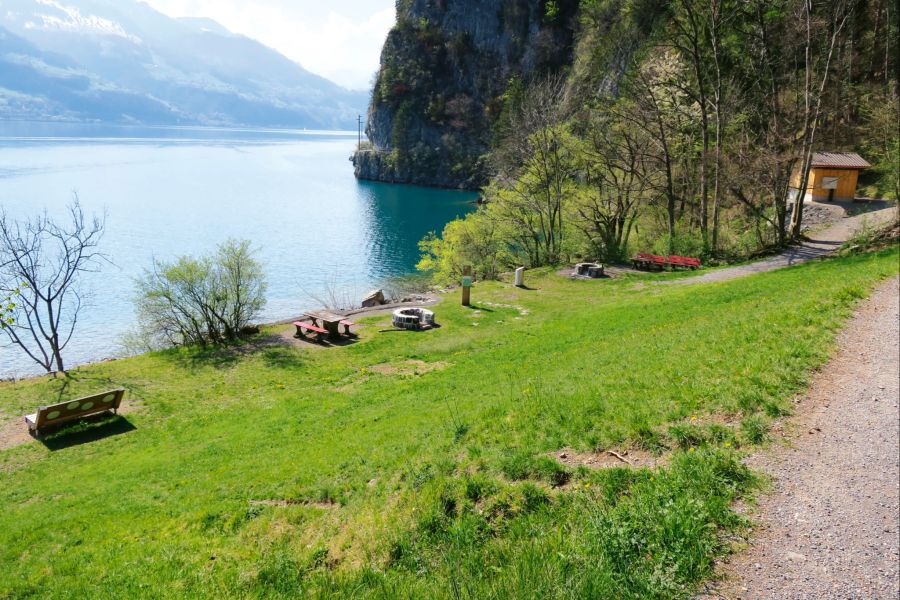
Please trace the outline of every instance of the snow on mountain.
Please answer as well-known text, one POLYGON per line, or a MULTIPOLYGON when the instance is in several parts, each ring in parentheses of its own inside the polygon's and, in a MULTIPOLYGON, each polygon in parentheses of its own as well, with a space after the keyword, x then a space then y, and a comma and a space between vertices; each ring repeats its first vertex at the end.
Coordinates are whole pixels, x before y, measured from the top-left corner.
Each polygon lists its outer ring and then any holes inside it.
POLYGON ((210 19, 171 19, 138 0, 0 0, 0 118, 103 121, 108 122, 276 126, 351 129, 367 104, 367 93, 350 91, 309 72, 272 49, 246 37, 233 33, 210 19))

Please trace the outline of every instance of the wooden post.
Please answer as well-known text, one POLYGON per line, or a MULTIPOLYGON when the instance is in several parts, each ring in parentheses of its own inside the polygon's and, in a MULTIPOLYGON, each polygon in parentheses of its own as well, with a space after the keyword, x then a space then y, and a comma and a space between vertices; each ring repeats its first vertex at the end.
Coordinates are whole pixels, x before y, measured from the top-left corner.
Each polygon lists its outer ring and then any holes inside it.
POLYGON ((472 280, 472 266, 463 266, 462 289, 462 306, 470 306, 470 300, 472 280))

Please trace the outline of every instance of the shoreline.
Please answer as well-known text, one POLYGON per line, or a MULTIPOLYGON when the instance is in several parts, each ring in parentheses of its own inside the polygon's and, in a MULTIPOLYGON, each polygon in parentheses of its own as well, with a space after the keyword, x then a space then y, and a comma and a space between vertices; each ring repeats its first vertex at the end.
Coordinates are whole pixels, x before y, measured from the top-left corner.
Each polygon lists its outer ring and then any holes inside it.
MULTIPOLYGON (((391 311, 406 306, 434 306, 444 301, 439 292, 431 292, 413 293, 403 298, 410 298, 409 302, 402 300, 372 307, 345 309, 332 309, 333 313, 347 317, 359 315, 373 316, 379 313, 391 311)), ((156 350, 149 350, 121 356, 101 358, 73 365, 71 372, 79 369, 132 358, 153 352, 157 352, 170 350, 170 347, 156 350)), ((0 385, 7 383, 18 383, 45 377, 57 377, 60 372, 54 372, 20 376, 0 376, 0 385)), ((303 318, 302 314, 294 317, 280 320, 257 323, 252 325, 259 328, 261 334, 263 329, 290 325, 295 321, 303 318)), ((239 345, 246 343, 245 341, 235 343, 239 345)))

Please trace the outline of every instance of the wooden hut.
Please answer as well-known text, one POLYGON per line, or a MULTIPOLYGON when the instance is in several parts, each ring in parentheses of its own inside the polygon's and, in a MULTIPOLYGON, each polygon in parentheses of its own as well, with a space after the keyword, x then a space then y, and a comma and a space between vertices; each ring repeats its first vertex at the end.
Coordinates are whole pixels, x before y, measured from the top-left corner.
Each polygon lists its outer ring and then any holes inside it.
MULTIPOLYGON (((857 153, 834 152, 816 152, 813 156, 807 188, 805 192, 804 201, 811 201, 854 200, 856 195, 859 172, 872 166, 857 153)), ((801 174, 798 169, 792 177, 791 185, 795 190, 799 188, 801 178, 801 174)))

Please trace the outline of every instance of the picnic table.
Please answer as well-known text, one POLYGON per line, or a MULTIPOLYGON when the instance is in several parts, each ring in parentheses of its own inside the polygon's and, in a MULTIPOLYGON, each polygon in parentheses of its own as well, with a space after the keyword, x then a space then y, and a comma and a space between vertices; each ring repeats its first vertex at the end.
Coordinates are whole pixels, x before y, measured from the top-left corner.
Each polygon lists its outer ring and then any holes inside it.
POLYGON ((327 311, 312 311, 304 313, 304 316, 310 319, 313 325, 318 327, 321 320, 321 327, 327 330, 329 339, 338 339, 341 337, 340 326, 344 326, 346 335, 350 334, 350 328, 353 324, 345 319, 346 317, 327 311))

